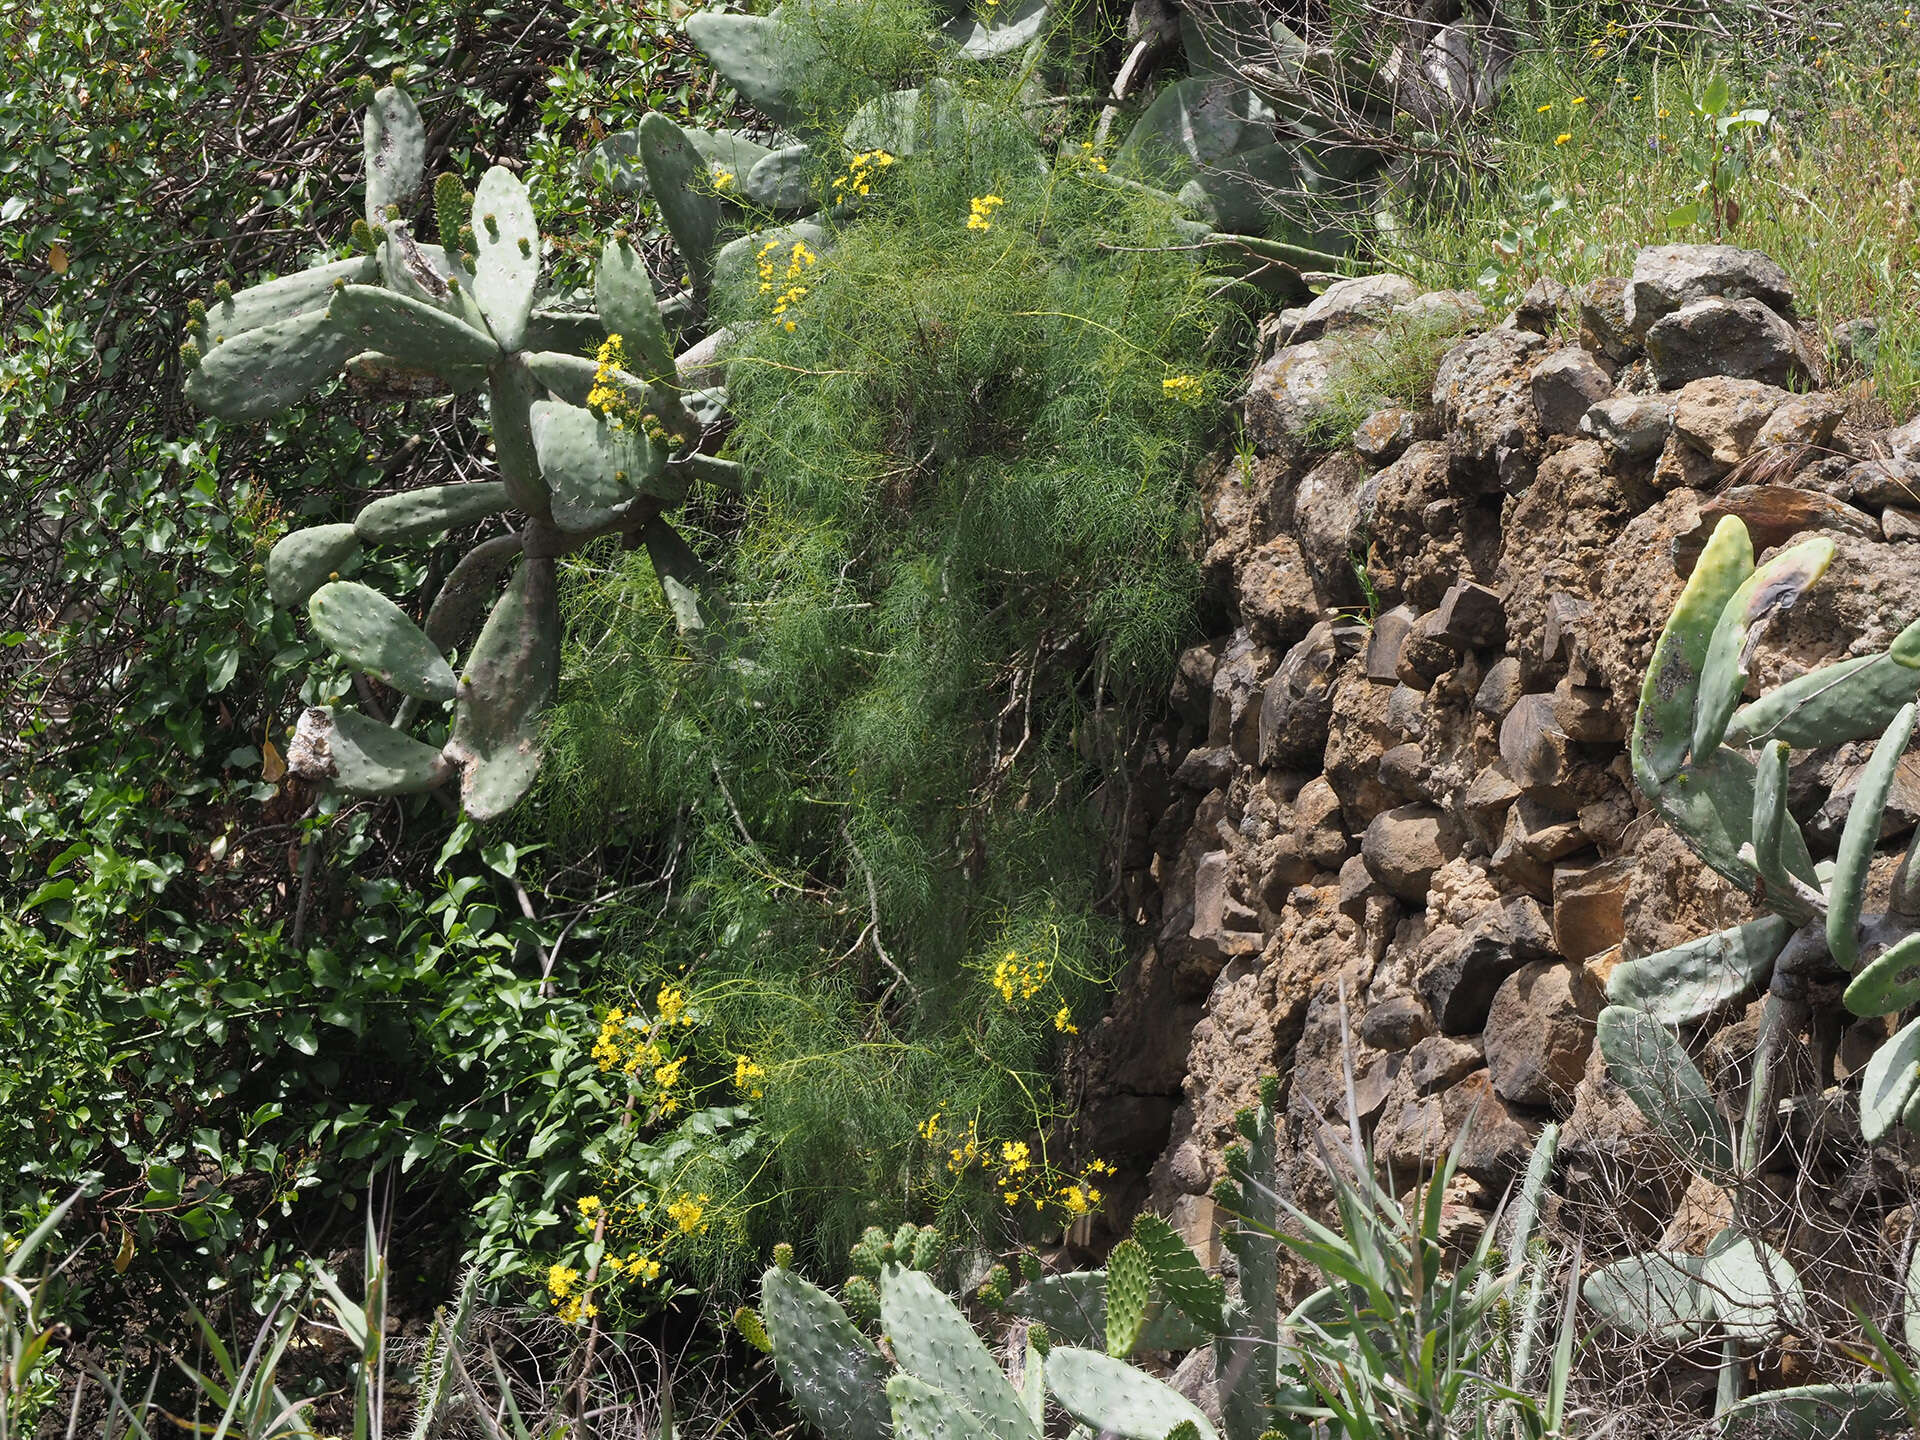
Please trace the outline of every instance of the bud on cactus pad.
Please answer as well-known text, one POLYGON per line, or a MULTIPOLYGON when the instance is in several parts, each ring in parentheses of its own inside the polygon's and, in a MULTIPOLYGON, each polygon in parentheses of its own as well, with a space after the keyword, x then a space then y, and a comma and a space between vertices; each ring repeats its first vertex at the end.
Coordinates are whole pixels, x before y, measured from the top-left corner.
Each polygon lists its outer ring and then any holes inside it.
POLYGON ((378 90, 375 81, 369 76, 361 76, 355 81, 354 92, 356 103, 363 107, 373 105, 378 90))
POLYGON ((864 1324, 872 1324, 878 1321, 881 1311, 881 1300, 880 1293, 871 1280, 864 1276, 856 1275, 848 1279, 842 1286, 841 1299, 849 1313, 857 1320, 864 1324))
POLYGON ((883 1258, 878 1248, 863 1239, 852 1246, 849 1253, 849 1262, 852 1273, 869 1277, 877 1277, 882 1267, 883 1258))
POLYGON ((1029 1251, 1023 1251, 1017 1259, 1023 1278, 1030 1283, 1040 1280, 1043 1274, 1043 1267, 1037 1255, 1029 1251))
POLYGON ((792 1244, 782 1241, 773 1246, 772 1257, 774 1265, 781 1270, 792 1270, 794 1255, 792 1244))
POLYGON ((895 1232, 891 1240, 892 1257, 897 1264, 909 1265, 918 1234, 916 1227, 909 1223, 903 1223, 895 1232))
POLYGON ((937 1227, 922 1226, 916 1235, 912 1249, 911 1264, 914 1269, 930 1272, 938 1267, 942 1245, 942 1237, 937 1227))
POLYGON ((223 303, 231 300, 233 292, 229 283, 223 280, 214 282, 213 291, 217 302, 223 303))
POLYGON ((363 254, 373 255, 378 247, 372 230, 363 218, 356 218, 352 225, 350 235, 353 246, 363 254))
POLYGON ((995 1264, 977 1292, 977 1299, 995 1309, 1004 1308, 1012 1287, 1011 1275, 1005 1264, 995 1264))
POLYGON ((464 188, 459 176, 451 173, 443 173, 434 180, 433 195, 438 231, 442 244, 449 246, 464 224, 464 188))
POLYGON ((188 301, 186 308, 190 325, 195 328, 203 326, 206 319, 206 308, 204 302, 196 298, 188 301))
POLYGON ((498 222, 494 213, 488 212, 482 218, 490 240, 497 242, 500 237, 498 222))
POLYGON ((1026 1333, 1026 1340, 1036 1353, 1044 1358, 1051 1350, 1051 1337, 1046 1325, 1037 1321, 1030 1324, 1026 1333))
POLYGON ((772 1354, 772 1346, 763 1324, 757 1312, 750 1307, 744 1305, 736 1309, 732 1317, 736 1328, 744 1340, 762 1353, 772 1354))
POLYGON ((196 367, 201 363, 202 354, 199 346, 193 340, 189 340, 180 345, 179 352, 183 363, 190 368, 196 367))
POLYGON ((384 213, 385 219, 392 223, 400 220, 401 216, 399 207, 397 203, 389 203, 386 207, 384 213))

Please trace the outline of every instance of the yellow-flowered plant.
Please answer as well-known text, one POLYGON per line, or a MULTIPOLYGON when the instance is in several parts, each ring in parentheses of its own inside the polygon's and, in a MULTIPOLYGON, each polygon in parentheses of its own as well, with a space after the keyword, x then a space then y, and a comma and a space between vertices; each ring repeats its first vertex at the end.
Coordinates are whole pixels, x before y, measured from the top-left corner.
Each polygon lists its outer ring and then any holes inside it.
POLYGON ((789 313, 809 294, 809 288, 799 282, 817 262, 818 256, 802 241, 796 240, 792 244, 784 269, 783 286, 776 294, 776 271, 779 267, 776 253, 780 248, 780 241, 769 241, 756 252, 760 294, 773 296, 771 314, 776 324, 790 333, 797 328, 797 319, 789 313))
POLYGON ((1096 1158, 1075 1171, 1064 1171, 1052 1163, 1043 1144, 1038 1146, 1029 1138, 982 1141, 976 1120, 970 1119, 962 1126, 948 1126, 944 1109, 933 1112, 919 1127, 920 1137, 942 1157, 946 1172, 958 1180, 975 1173, 991 1185, 996 1197, 1014 1214, 1068 1223, 1100 1207, 1105 1196, 1098 1182, 1113 1173, 1113 1167, 1096 1158))
POLYGON ((1081 165, 1098 173, 1108 173, 1108 163, 1091 142, 1080 142, 1078 155, 1071 158, 1081 165))
POLYGON ((1162 380, 1162 394, 1166 398, 1190 405, 1198 404, 1204 397, 1204 382, 1200 377, 1182 373, 1162 380))
POLYGON ((990 194, 973 198, 970 202, 970 213, 966 223, 968 230, 983 232, 992 228, 992 218, 995 212, 1006 203, 1003 197, 997 195, 990 194))
POLYGON ((1047 957, 1026 955, 1017 950, 1009 950, 996 962, 990 982, 1008 1006, 1031 999, 1044 988, 1051 976, 1051 962, 1047 957))
POLYGON ((835 202, 870 194, 872 185, 877 175, 893 165, 896 157, 881 148, 857 153, 850 159, 847 171, 832 182, 835 202))

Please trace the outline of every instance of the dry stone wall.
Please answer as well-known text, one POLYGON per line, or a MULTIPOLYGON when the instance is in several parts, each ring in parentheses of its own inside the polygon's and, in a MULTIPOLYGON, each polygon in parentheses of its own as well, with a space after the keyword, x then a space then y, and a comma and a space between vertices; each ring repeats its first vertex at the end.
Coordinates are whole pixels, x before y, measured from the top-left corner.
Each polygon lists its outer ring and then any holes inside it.
MULTIPOLYGON (((1205 570, 1230 603, 1233 628, 1182 656, 1164 725, 1129 803, 1130 899, 1152 932, 1109 1017, 1087 1042, 1085 1119, 1102 1144, 1147 1173, 1141 1195, 1210 1252, 1212 1187, 1232 1120, 1264 1073, 1284 1079, 1291 1197, 1310 1206, 1328 1196, 1321 1141, 1344 1136, 1348 1075, 1381 1166, 1408 1183, 1471 1124, 1450 1214, 1463 1235, 1482 1225, 1546 1120, 1564 1122, 1562 1189, 1592 1188, 1659 1236, 1688 1200, 1593 1050, 1593 1026, 1612 965, 1746 919, 1754 909, 1651 816, 1631 782, 1624 745, 1653 643, 1702 543, 1721 514, 1740 514, 1762 550, 1814 529, 1833 535, 1840 553, 1823 582, 1767 636, 1756 691, 1825 661, 1880 648, 1920 610, 1920 424, 1876 430, 1859 370, 1831 385, 1788 276, 1766 256, 1718 245, 1643 250, 1631 275, 1571 291, 1543 281, 1505 318, 1460 293, 1423 293, 1393 275, 1346 281, 1268 323, 1277 348, 1250 377, 1240 404, 1257 463, 1225 462, 1205 489, 1205 570), (1426 407, 1381 406, 1332 454, 1308 443, 1355 347, 1388 345, 1411 317, 1457 316, 1466 329, 1441 362, 1426 407)), ((1815 754, 1795 770, 1791 805, 1817 845, 1836 841, 1860 747, 1815 754)), ((1920 819, 1920 766, 1893 809, 1906 829, 1920 819)), ((1840 1076, 1868 1051, 1842 1044, 1840 1076)))

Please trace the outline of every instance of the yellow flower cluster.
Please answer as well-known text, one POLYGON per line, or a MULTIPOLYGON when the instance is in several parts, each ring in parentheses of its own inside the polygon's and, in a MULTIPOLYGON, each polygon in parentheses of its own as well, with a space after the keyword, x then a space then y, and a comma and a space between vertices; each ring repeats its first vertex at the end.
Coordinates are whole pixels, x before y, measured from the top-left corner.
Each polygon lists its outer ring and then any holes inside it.
POLYGON ((1070 1035, 1077 1035, 1079 1031, 1077 1026, 1071 1022, 1069 1007, 1063 1004, 1055 1013, 1053 1022, 1055 1030, 1070 1035))
POLYGON ((1029 1000, 1045 986, 1051 974, 1051 963, 1043 957, 1028 957, 1015 950, 1009 950, 995 965, 990 982, 1006 1004, 1013 1005, 1018 1001, 1029 1000))
POLYGON ((1043 1214, 1051 1210, 1057 1218, 1071 1221, 1099 1207, 1105 1198, 1098 1181, 1114 1173, 1113 1167, 1102 1160, 1093 1160, 1076 1174, 1057 1171, 1026 1139, 982 1142, 975 1122, 970 1120, 963 1130, 949 1130, 944 1123, 944 1110, 935 1110, 918 1128, 922 1141, 946 1150, 945 1167, 950 1174, 961 1177, 977 1167, 986 1173, 1003 1203, 1017 1209, 1029 1206, 1043 1214))
POLYGON ((711 1225, 705 1222, 706 1208, 710 1201, 710 1196, 703 1192, 696 1196, 684 1195, 667 1205, 666 1212, 682 1235, 706 1234, 711 1225))
POLYGON ((1106 159, 1098 153, 1091 142, 1080 142, 1080 153, 1077 158, 1079 163, 1099 173, 1107 173, 1109 168, 1106 159))
POLYGON ((795 240, 785 267, 785 288, 776 293, 776 263, 774 252, 780 248, 778 241, 769 241, 758 250, 756 258, 760 280, 759 293, 775 295, 772 312, 773 318, 789 333, 798 327, 794 318, 780 319, 809 293, 808 288, 798 282, 817 261, 817 255, 802 241, 795 240))
POLYGON ((734 1079, 735 1088, 751 1098, 761 1098, 764 1092, 765 1069, 745 1055, 737 1055, 734 1079))
POLYGON ((716 191, 725 191, 732 185, 736 177, 734 172, 715 167, 712 172, 713 183, 716 191))
POLYGON ((1184 374, 1167 377, 1162 382, 1163 398, 1190 405, 1198 404, 1204 396, 1204 381, 1198 376, 1184 374))
POLYGON ((894 165, 895 157, 881 148, 855 154, 850 160, 847 172, 833 181, 836 202, 854 196, 869 195, 876 173, 894 165))
POLYGON ((587 397, 587 408, 604 419, 611 428, 623 429, 632 405, 628 397, 615 381, 614 372, 625 369, 625 359, 622 336, 613 333, 595 354, 597 366, 592 387, 587 397))
POLYGON ((1006 203, 1003 197, 989 194, 981 197, 974 197, 970 202, 970 214, 966 223, 968 230, 984 232, 992 227, 992 214, 1006 203))
POLYGON ((610 1254, 605 1263, 610 1273, 617 1277, 622 1276, 637 1283, 649 1283, 658 1279, 664 1269, 658 1257, 643 1254, 637 1250, 624 1257, 610 1254))
POLYGON ((650 1027, 643 1016, 629 1014, 618 1006, 607 1012, 590 1053, 603 1073, 618 1069, 629 1076, 658 1064, 662 1058, 660 1046, 650 1037, 650 1027))

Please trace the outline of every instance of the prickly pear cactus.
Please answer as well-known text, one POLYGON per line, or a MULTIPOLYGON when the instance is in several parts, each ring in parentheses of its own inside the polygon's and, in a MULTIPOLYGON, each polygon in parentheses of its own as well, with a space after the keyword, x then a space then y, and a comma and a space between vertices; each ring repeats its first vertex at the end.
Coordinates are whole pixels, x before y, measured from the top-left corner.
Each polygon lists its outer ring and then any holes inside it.
POLYGON ((539 771, 539 724, 559 667, 555 559, 609 533, 648 547, 682 630, 706 631, 697 561, 663 516, 697 479, 740 485, 728 464, 696 453, 699 429, 680 399, 661 308, 633 249, 616 236, 600 258, 597 359, 548 347, 553 336, 580 337, 579 324, 537 309, 542 246, 526 191, 512 171, 493 166, 470 195, 456 176, 440 176, 431 195, 440 244, 417 241, 410 218, 422 193, 428 136, 416 106, 400 88, 367 89, 365 127, 366 218, 354 225, 355 256, 191 306, 187 397, 211 415, 244 422, 289 408, 343 369, 486 393, 499 480, 434 487, 375 499, 351 522, 296 531, 278 542, 266 564, 269 594, 283 608, 305 607, 313 634, 347 666, 405 696, 393 721, 340 707, 311 707, 301 718, 288 759, 293 772, 352 794, 411 795, 458 779, 465 812, 482 821, 502 814, 523 796, 539 771), (350 574, 372 546, 421 546, 488 521, 509 527, 478 544, 453 566, 424 623, 350 574), (451 732, 438 748, 405 733, 416 719, 451 732))

